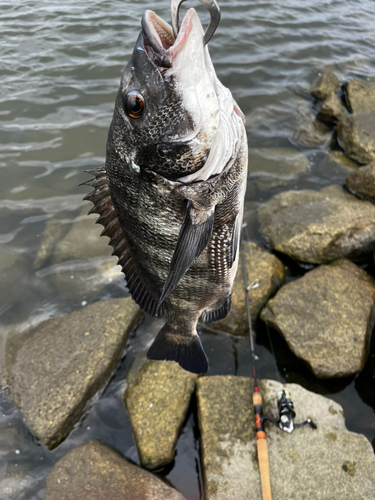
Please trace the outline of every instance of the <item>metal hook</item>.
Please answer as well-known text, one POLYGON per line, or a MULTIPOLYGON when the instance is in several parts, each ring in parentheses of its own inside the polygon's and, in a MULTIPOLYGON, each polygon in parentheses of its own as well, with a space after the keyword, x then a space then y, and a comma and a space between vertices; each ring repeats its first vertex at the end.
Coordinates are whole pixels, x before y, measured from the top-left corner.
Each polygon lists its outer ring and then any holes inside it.
MULTIPOLYGON (((219 6, 215 0, 199 0, 202 5, 207 9, 210 15, 210 22, 203 39, 205 45, 207 44, 213 35, 217 28, 219 24, 221 15, 219 6)), ((173 33, 176 39, 179 29, 179 10, 182 3, 187 0, 171 0, 171 18, 173 33)))

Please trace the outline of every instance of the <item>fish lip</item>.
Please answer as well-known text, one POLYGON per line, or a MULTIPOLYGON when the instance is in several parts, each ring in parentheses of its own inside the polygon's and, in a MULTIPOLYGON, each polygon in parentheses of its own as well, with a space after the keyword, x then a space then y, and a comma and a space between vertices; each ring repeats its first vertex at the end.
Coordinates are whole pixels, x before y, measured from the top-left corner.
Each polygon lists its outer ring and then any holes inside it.
POLYGON ((177 38, 174 37, 171 26, 158 16, 152 10, 146 10, 143 15, 141 20, 142 32, 144 39, 144 46, 149 57, 159 68, 162 74, 164 70, 172 67, 174 61, 185 44, 192 29, 191 17, 195 11, 194 9, 189 9, 184 16, 177 38))

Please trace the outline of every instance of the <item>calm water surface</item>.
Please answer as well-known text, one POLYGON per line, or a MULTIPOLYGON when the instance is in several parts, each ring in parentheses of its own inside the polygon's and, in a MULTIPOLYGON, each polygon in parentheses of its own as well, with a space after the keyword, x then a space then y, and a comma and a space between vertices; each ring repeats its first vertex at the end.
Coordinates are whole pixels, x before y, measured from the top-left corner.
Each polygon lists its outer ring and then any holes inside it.
MULTIPOLYGON (((75 260, 58 267, 49 258, 38 267, 35 262, 46 226, 59 227, 64 235, 82 210, 82 197, 88 191, 77 185, 88 177, 82 170, 103 166, 106 138, 121 73, 132 51, 140 26, 141 14, 148 7, 169 21, 169 1, 123 1, 45 0, 16 2, 3 0, 0 4, 0 278, 0 366, 3 370, 7 342, 17 343, 17 338, 26 327, 58 314, 75 310, 88 303, 125 295, 122 278, 102 276, 94 265, 92 273, 75 260)), ((301 151, 309 160, 309 172, 268 189, 249 182, 246 200, 246 218, 251 239, 261 245, 265 244, 258 231, 255 212, 269 197, 285 189, 319 188, 332 183, 343 183, 347 172, 322 162, 328 146, 305 149, 292 138, 300 123, 316 107, 308 93, 310 84, 322 70, 333 69, 342 82, 354 77, 375 82, 375 13, 373 0, 300 2, 296 0, 276 1, 220 0, 222 22, 209 48, 219 77, 232 92, 246 116, 250 155, 253 148, 281 147, 301 151)), ((51 452, 39 443, 28 430, 21 415, 8 398, 5 388, 0 395, 0 434, 0 459, 0 498, 13 500, 42 499, 45 492, 45 478, 53 464, 71 448, 90 438, 100 438, 136 463, 138 459, 122 397, 124 386, 123 378, 134 356, 145 352, 161 323, 147 319, 136 331, 127 353, 104 393, 97 396, 83 418, 63 444, 51 452)), ((371 383, 375 373, 375 345, 364 372, 355 378, 326 382, 315 379, 289 351, 276 332, 271 332, 276 352, 276 361, 282 380, 299 383, 312 390, 329 396, 344 406, 348 429, 363 433, 372 441, 375 436, 375 398, 371 383)), ((200 500, 202 490, 199 451, 199 436, 193 404, 179 442, 175 463, 159 473, 191 500, 200 500)), ((247 340, 216 333, 202 332, 203 343, 210 358, 210 374, 250 375, 247 340)), ((266 332, 260 327, 257 337, 260 377, 277 378, 266 332)), ((287 260, 290 280, 306 271, 287 260)), ((373 263, 365 261, 361 265, 374 274, 373 263)), ((203 20, 208 20, 204 9, 199 7, 203 20)))

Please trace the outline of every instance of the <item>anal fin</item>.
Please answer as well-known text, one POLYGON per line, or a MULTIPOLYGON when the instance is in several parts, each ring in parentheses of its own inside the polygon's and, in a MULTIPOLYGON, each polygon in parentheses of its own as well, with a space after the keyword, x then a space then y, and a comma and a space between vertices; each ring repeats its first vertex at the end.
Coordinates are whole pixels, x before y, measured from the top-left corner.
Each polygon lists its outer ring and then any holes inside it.
POLYGON ((225 318, 229 313, 231 308, 232 296, 230 295, 224 302, 214 309, 210 310, 206 310, 201 316, 201 321, 207 325, 225 318))

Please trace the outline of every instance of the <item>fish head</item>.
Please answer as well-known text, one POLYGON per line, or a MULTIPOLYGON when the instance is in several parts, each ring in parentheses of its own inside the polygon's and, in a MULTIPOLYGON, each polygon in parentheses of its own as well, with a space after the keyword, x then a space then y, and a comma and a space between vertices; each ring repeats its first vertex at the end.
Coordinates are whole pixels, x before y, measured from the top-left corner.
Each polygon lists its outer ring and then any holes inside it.
POLYGON ((204 31, 195 9, 189 9, 184 16, 178 36, 174 37, 171 27, 152 11, 145 11, 142 20, 142 30, 138 38, 131 58, 123 73, 117 98, 106 151, 114 148, 118 156, 136 170, 146 169, 151 170, 171 180, 196 172, 204 166, 219 124, 219 107, 217 85, 218 81, 206 46, 203 41, 204 31))

